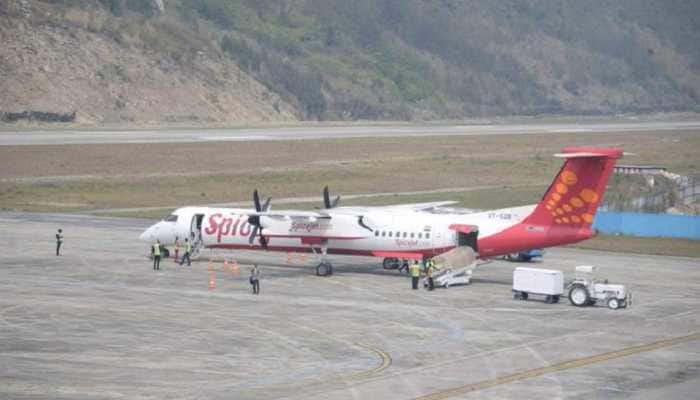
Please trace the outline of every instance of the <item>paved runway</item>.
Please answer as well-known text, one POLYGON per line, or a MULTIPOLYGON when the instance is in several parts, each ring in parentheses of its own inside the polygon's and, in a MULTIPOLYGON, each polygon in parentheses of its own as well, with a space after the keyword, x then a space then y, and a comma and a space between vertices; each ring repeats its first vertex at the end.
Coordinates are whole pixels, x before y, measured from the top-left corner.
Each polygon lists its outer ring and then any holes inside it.
POLYGON ((500 134, 590 133, 603 132, 623 133, 628 132, 700 129, 700 121, 653 121, 647 122, 575 123, 490 124, 470 125, 440 125, 436 124, 418 125, 336 126, 332 125, 322 126, 245 129, 187 129, 131 130, 0 130, 0 145, 92 144, 119 143, 144 143, 234 141, 266 141, 379 137, 409 137, 493 135, 500 134))
POLYGON ((540 267, 560 269, 570 278, 576 264, 596 264, 611 281, 629 284, 635 296, 631 309, 612 311, 602 307, 578 309, 563 301, 555 306, 536 300, 515 301, 510 292, 512 271, 518 264, 496 261, 476 271, 473 285, 433 291, 410 291, 408 278, 381 269, 376 259, 334 257, 336 275, 327 279, 313 276, 313 261, 276 253, 228 252, 211 253, 212 257, 236 259, 237 270, 215 262, 211 273, 205 260, 184 268, 164 259, 161 271, 153 271, 137 236, 150 221, 82 216, 1 212, 0 219, 2 257, 0 277, 0 398, 22 399, 191 398, 222 399, 286 399, 533 398, 607 398, 666 399, 694 397, 700 384, 700 262, 690 258, 629 255, 569 249, 551 249, 540 267), (251 296, 246 274, 252 262, 263 266, 262 295, 251 296), (59 226, 65 230, 65 248, 62 257, 54 256, 53 234, 59 226), (213 276, 216 288, 208 288, 213 276))

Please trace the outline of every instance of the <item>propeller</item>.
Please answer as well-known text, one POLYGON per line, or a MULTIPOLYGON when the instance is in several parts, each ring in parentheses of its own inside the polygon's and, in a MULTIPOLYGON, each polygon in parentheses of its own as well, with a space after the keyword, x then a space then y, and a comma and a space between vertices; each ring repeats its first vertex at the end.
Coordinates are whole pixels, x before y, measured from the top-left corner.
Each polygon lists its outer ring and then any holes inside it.
POLYGON ((340 200, 340 196, 337 196, 331 203, 330 197, 329 190, 328 186, 324 186, 323 193, 324 207, 326 209, 336 208, 340 200))
MULTIPOLYGON (((252 216, 248 218, 248 223, 253 226, 253 228, 249 237, 249 244, 252 245, 253 244, 258 233, 260 230, 260 243, 263 249, 267 250, 268 240, 262 234, 262 227, 260 224, 260 216, 252 216)), ((271 197, 268 197, 264 204, 261 205, 259 194, 256 188, 253 194, 254 205, 256 212, 264 212, 269 210, 270 208, 271 197)))

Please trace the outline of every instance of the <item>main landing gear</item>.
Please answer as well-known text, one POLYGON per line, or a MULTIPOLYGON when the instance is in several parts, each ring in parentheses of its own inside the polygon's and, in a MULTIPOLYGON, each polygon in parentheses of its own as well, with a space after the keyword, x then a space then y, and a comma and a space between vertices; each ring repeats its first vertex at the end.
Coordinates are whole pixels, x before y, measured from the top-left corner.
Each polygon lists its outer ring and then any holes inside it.
POLYGON ((331 263, 327 259, 327 243, 324 241, 320 247, 320 254, 318 253, 316 248, 312 247, 311 249, 316 256, 320 258, 320 262, 316 268, 316 276, 329 276, 333 274, 333 268, 331 263))
POLYGON ((332 265, 330 262, 326 261, 325 262, 321 262, 316 268, 316 275, 319 276, 329 276, 333 274, 333 270, 332 265))

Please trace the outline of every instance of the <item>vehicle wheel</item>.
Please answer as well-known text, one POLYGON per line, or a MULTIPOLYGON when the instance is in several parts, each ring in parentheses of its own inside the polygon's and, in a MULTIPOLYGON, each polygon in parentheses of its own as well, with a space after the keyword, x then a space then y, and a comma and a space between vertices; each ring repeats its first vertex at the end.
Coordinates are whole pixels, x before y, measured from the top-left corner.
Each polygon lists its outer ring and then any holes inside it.
POLYGON ((608 299, 607 305, 610 309, 614 310, 618 309, 620 305, 618 299, 614 298, 609 298, 611 299, 608 299))
POLYGON ((527 300, 528 298, 528 293, 526 292, 521 292, 520 295, 522 300, 527 300))
POLYGON ((555 295, 554 297, 553 295, 552 302, 554 303, 558 303, 560 299, 560 296, 559 295, 555 295))
POLYGON ((619 305, 620 308, 626 308, 627 306, 626 300, 620 300, 619 305))
POLYGON ((545 298, 545 303, 549 304, 553 303, 553 297, 551 295, 547 295, 545 298))
POLYGON ((590 301, 590 297, 586 287, 580 284, 576 284, 571 287, 569 294, 569 299, 572 304, 578 307, 582 307, 588 305, 590 301))
POLYGON ((519 292, 514 292, 513 295, 513 299, 518 300, 521 298, 519 292))

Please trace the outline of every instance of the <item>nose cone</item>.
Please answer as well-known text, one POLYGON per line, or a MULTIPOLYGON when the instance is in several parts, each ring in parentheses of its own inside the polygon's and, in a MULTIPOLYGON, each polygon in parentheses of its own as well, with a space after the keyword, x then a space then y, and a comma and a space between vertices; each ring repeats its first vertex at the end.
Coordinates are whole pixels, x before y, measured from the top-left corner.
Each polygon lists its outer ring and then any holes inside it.
POLYGON ((148 242, 154 242, 156 238, 154 225, 145 230, 139 237, 140 240, 148 242))

